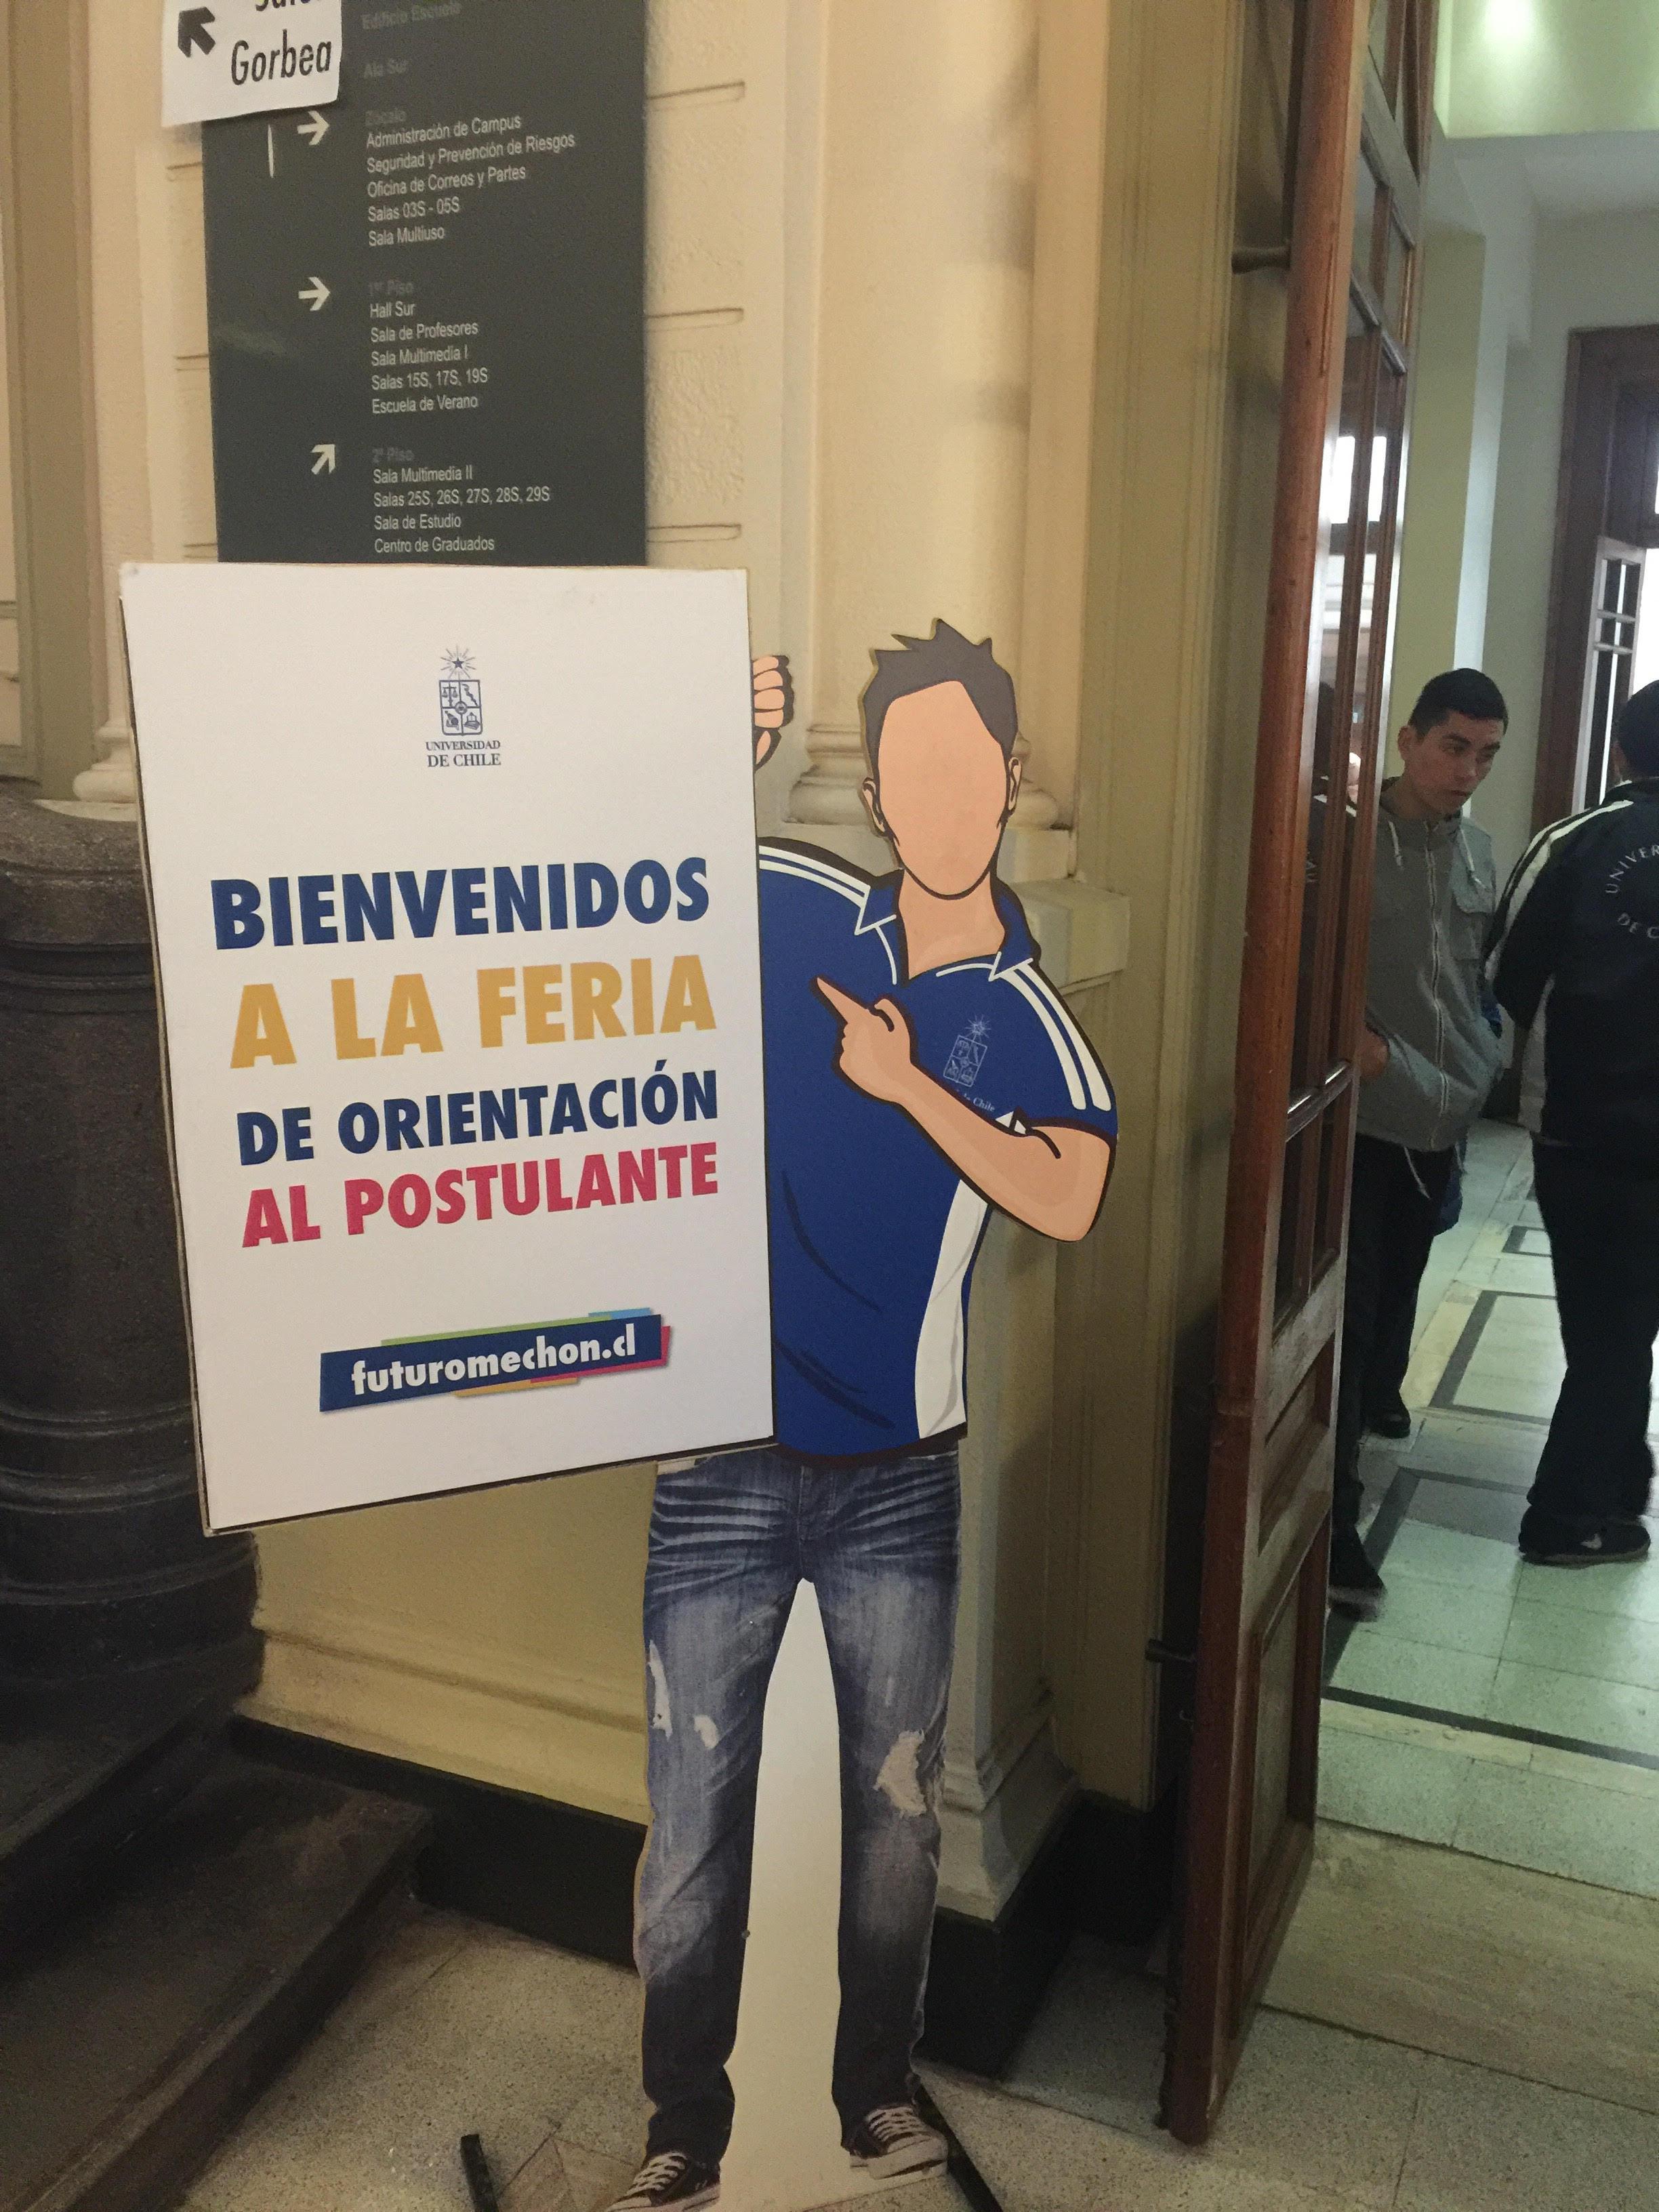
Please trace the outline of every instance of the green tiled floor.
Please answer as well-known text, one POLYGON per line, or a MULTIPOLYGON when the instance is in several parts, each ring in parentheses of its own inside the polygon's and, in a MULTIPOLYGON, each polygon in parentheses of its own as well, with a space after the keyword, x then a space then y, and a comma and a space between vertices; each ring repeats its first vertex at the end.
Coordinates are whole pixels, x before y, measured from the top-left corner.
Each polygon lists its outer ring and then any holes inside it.
POLYGON ((1513 1591, 1522 1572, 1522 1564, 1513 1546, 1407 1520, 1401 1526, 1388 1553, 1385 1566, 1389 1584, 1401 1578, 1427 1580, 1450 1585, 1460 1591, 1513 1591))
POLYGON ((1474 1760, 1468 1755, 1407 1741, 1400 1741, 1330 1727, 1322 1733, 1320 1748, 1319 1811, 1324 1819, 1432 1844, 1451 1845, 1462 1815, 1474 1760))
POLYGON ((1590 1613, 1612 1614, 1659 1623, 1659 1561, 1652 1559, 1639 1565, 1570 1570, 1522 1565, 1517 1580, 1517 1595, 1540 1604, 1590 1613))
POLYGON ((1484 1715, 1499 1663, 1497 1656, 1395 1637, 1379 1626, 1358 1628, 1352 1636, 1334 1677, 1334 1686, 1423 1707, 1458 1713, 1484 1715))
POLYGON ((1500 1662, 1484 1710, 1485 1717, 1548 1735, 1626 1749, 1659 1758, 1659 1694, 1623 1683, 1507 1661, 1500 1662))
POLYGON ((1516 1598, 1500 1654, 1504 1660, 1659 1692, 1659 1620, 1548 1603, 1529 1595, 1516 1598))
POLYGON ((1368 1632, 1497 1658, 1506 1655, 1506 1637, 1512 1634, 1513 1599, 1508 1589, 1466 1589, 1453 1582, 1423 1578, 1399 1572, 1392 1556, 1389 1561, 1390 1586, 1384 1613, 1368 1632))
POLYGON ((1471 1760, 1450 1842, 1472 1854, 1638 1894, 1659 1898, 1659 1802, 1534 1771, 1471 1760))

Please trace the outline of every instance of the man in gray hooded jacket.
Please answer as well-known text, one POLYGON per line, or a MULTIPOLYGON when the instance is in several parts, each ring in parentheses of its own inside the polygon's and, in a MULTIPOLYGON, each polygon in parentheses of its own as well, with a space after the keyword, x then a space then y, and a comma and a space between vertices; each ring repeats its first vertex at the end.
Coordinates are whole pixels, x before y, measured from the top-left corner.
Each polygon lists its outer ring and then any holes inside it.
POLYGON ((1496 758, 1509 718, 1499 690, 1480 672, 1460 669, 1436 678, 1423 690, 1398 738, 1403 773, 1383 787, 1378 813, 1365 1018, 1353 1176, 1337 1424, 1330 1588, 1333 1604, 1366 1619, 1379 1613, 1385 1590, 1358 1533, 1363 1494, 1358 1462, 1368 1406, 1376 1403, 1382 1365, 1413 1310, 1462 1141, 1483 1108, 1499 1067, 1500 1045, 1483 1005, 1483 955, 1498 895, 1492 842, 1464 811, 1496 758))

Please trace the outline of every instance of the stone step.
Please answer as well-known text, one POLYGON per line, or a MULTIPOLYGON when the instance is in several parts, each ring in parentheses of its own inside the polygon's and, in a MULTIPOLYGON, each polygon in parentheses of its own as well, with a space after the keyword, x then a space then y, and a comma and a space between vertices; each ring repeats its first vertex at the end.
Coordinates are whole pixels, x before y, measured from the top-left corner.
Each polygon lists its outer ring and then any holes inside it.
POLYGON ((428 1820, 418 1809, 218 1750, 194 1787, 125 1845, 98 1892, 0 1968, 0 2212, 163 2212, 353 1980, 387 1917, 398 1911, 428 1820))
POLYGON ((257 1680, 260 1653, 257 1638, 155 1670, 128 1669, 117 1680, 71 1684, 48 1700, 11 1695, 14 1686, 0 1680, 0 1962, 43 1931, 86 1890, 102 1881, 109 1860, 198 1780, 211 1759, 236 1696, 257 1680))

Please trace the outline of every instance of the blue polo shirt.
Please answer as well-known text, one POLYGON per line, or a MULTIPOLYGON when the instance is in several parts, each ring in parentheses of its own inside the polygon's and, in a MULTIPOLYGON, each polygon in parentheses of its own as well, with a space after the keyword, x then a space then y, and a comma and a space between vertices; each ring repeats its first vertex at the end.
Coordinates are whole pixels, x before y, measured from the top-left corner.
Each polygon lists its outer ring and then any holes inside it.
POLYGON ((875 882, 826 854, 792 845, 763 844, 759 867, 776 1428, 779 1443, 807 1457, 866 1458, 951 1437, 965 1422, 966 1314, 971 1274, 989 1206, 901 1109, 864 1094, 836 1069, 841 1024, 813 986, 819 975, 867 1005, 889 996, 909 1015, 919 1064, 992 1121, 1009 1127, 1063 1122, 1114 1139, 1117 1122, 1111 1088, 1091 1048, 1035 963, 1036 952, 1017 900, 996 886, 1005 937, 1000 951, 906 979, 896 874, 875 882))

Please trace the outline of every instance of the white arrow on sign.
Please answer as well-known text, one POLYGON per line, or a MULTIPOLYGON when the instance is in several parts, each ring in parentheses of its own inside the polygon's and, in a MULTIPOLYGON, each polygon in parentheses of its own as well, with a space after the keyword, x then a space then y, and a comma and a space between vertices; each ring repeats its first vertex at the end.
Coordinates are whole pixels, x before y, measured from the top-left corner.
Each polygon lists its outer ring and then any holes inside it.
POLYGON ((309 302, 312 313, 319 313, 331 295, 331 290, 320 278, 313 277, 307 286, 300 289, 298 295, 301 301, 309 302))
POLYGON ((319 145, 328 132, 330 125, 325 117, 313 107, 309 112, 308 119, 299 124, 296 127, 300 135, 307 138, 313 148, 319 145))
POLYGON ((332 473, 336 471, 337 451, 335 443, 318 443, 312 449, 316 457, 311 471, 314 476, 325 472, 332 473))

